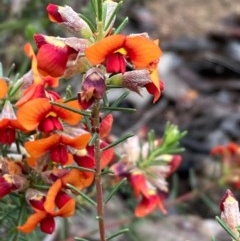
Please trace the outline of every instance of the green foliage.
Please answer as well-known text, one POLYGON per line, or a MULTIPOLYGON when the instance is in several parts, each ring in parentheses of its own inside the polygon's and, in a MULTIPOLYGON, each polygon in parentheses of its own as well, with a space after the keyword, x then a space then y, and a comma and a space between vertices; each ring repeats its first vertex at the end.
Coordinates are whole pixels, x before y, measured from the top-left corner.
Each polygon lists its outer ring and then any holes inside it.
POLYGON ((16 229, 17 226, 22 224, 27 218, 29 214, 29 209, 24 197, 16 194, 11 194, 7 196, 5 196, 2 200, 1 198, 0 213, 0 237, 1 241, 33 241, 31 240, 37 241, 41 241, 44 235, 38 230, 36 230, 30 234, 26 235, 20 232, 16 229))

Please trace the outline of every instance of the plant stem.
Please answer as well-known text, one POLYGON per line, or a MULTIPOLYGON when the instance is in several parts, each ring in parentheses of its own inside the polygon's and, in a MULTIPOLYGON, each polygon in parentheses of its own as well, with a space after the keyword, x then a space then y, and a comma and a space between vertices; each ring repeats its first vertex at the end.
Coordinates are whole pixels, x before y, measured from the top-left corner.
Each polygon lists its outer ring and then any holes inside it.
POLYGON ((99 100, 96 100, 94 104, 92 113, 93 123, 93 133, 97 133, 97 137, 95 140, 94 147, 94 151, 96 167, 95 180, 96 192, 97 212, 97 218, 99 226, 100 241, 106 241, 105 227, 104 214, 104 205, 103 196, 102 183, 101 166, 101 162, 100 164, 101 158, 100 140, 99 136, 100 118, 99 116, 100 112, 100 104, 99 100))

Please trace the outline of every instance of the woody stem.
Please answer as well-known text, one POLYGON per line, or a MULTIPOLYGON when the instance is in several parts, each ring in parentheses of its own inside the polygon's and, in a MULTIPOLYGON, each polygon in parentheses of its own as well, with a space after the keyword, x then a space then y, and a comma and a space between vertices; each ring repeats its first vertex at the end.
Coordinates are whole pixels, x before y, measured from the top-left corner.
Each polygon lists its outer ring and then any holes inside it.
POLYGON ((92 113, 93 121, 93 133, 97 134, 97 139, 96 137, 94 145, 95 161, 96 165, 95 182, 96 192, 97 212, 97 218, 99 227, 100 241, 106 241, 105 227, 104 214, 104 208, 103 195, 102 184, 101 165, 100 160, 101 162, 101 157, 100 140, 99 136, 100 118, 99 116, 100 112, 100 105, 99 100, 96 100, 94 104, 92 113))

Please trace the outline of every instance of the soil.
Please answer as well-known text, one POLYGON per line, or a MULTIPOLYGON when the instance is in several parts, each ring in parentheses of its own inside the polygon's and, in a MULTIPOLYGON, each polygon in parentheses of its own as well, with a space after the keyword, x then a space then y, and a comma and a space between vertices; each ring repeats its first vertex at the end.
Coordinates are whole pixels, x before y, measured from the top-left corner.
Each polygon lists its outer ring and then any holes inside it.
POLYGON ((214 29, 219 26, 219 22, 225 19, 240 13, 240 0, 203 0, 199 1, 193 0, 166 0, 152 0, 150 1, 146 1, 146 5, 153 15, 155 20, 156 24, 155 34, 158 34, 160 38, 167 39, 175 38, 181 36, 201 36, 205 34, 209 31, 214 29))

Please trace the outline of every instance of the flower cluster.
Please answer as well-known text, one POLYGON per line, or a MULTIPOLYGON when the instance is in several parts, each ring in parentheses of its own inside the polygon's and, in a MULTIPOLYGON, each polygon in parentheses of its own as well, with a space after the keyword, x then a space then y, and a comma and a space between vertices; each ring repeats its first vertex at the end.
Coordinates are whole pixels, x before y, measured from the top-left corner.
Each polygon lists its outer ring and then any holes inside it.
MULTIPOLYGON (((47 5, 47 12, 50 20, 66 28, 71 32, 73 36, 64 38, 39 34, 35 34, 34 38, 38 50, 36 55, 28 42, 24 47, 24 51, 31 61, 31 70, 19 79, 11 80, 3 75, 0 79, 0 144, 0 198, 15 192, 23 195, 31 211, 27 219, 16 228, 25 234, 33 231, 39 224, 42 231, 46 233, 52 233, 55 228, 55 217, 68 217, 73 215, 75 211, 77 190, 82 190, 92 185, 93 181, 101 177, 101 170, 110 164, 114 156, 113 143, 109 143, 108 137, 112 127, 113 119, 110 106, 106 103, 107 93, 111 86, 126 88, 139 94, 142 88, 146 88, 153 97, 154 104, 160 97, 163 85, 159 79, 158 70, 158 62, 162 53, 157 40, 152 41, 146 33, 127 35, 119 34, 117 29, 113 27, 119 4, 110 0, 106 0, 101 4, 102 9, 96 9, 98 22, 94 25, 88 18, 83 18, 70 7, 51 4, 47 5), (65 95, 56 91, 63 77, 67 79, 78 74, 82 74, 82 81, 79 81, 78 93, 74 96, 65 95)), ((119 161, 110 166, 118 178, 127 177, 132 187, 136 198, 141 200, 135 211, 136 216, 141 217, 150 213, 158 205, 162 212, 166 213, 163 201, 168 190, 166 178, 175 171, 181 161, 180 155, 168 155, 166 147, 173 147, 171 154, 178 151, 178 141, 182 136, 174 126, 170 135, 160 141, 151 139, 143 145, 139 137, 129 138, 123 147, 123 151, 119 161)))
MULTIPOLYGON (((127 178, 132 188, 135 198, 140 201, 135 210, 135 216, 139 217, 143 217, 154 211, 157 206, 164 215, 167 211, 164 205, 164 201, 168 194, 168 187, 167 178, 173 173, 174 173, 181 163, 182 159, 180 155, 175 154, 168 154, 165 152, 165 148, 170 148, 170 144, 167 136, 161 140, 156 140, 151 135, 147 141, 145 139, 140 133, 140 135, 129 138, 124 144, 121 151, 120 160, 111 166, 111 169, 117 177, 117 179, 127 178)), ((179 138, 185 134, 181 133, 176 129, 175 137, 171 131, 167 130, 168 135, 172 135, 171 138, 179 138)), ((169 129, 175 129, 175 125, 168 126, 169 129)), ((173 153, 174 153, 174 149, 172 149, 173 153)))
POLYGON ((232 187, 238 189, 240 188, 240 147, 235 143, 232 142, 226 145, 218 146, 217 146, 212 149, 211 152, 212 155, 220 160, 222 168, 221 178, 220 181, 228 184, 232 187))

